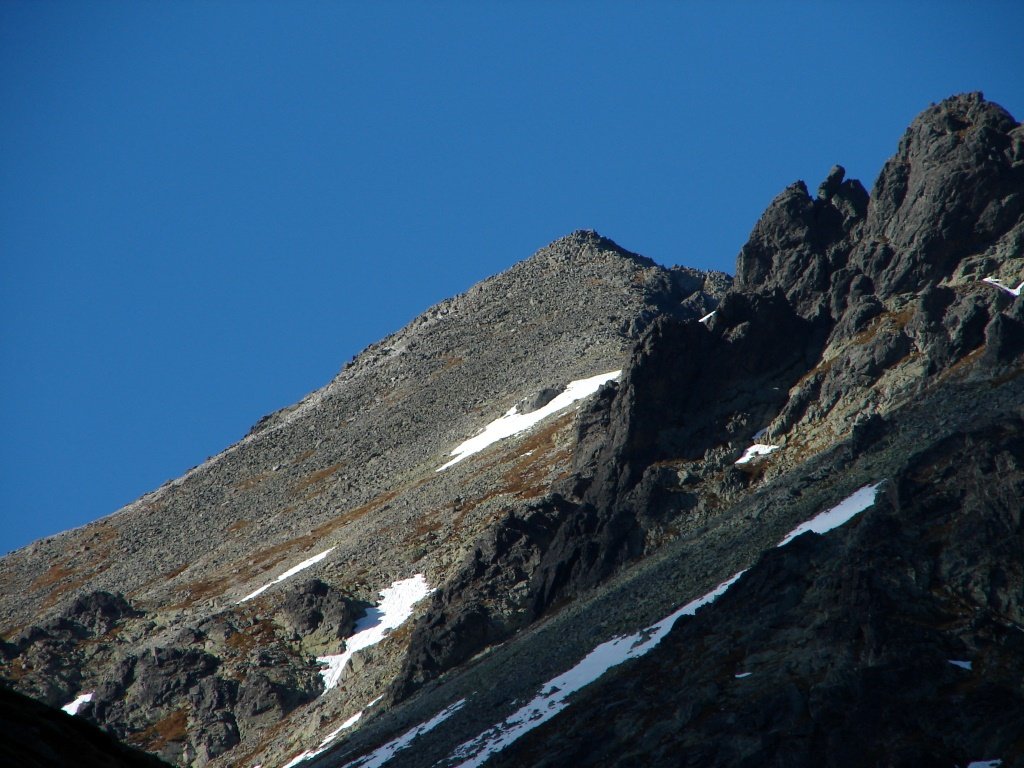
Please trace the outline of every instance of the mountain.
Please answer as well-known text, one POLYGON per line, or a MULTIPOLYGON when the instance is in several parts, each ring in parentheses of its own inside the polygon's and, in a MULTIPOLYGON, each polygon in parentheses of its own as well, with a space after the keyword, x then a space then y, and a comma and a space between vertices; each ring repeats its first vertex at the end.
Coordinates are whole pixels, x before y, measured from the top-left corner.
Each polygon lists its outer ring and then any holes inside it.
POLYGON ((798 181, 773 200, 739 253, 735 278, 653 263, 592 232, 577 232, 425 314, 355 358, 324 389, 258 422, 241 442, 109 517, 34 544, 0 560, 0 674, 7 685, 52 706, 66 706, 128 743, 181 765, 746 765, 811 766, 1024 765, 1024 299, 1024 127, 978 93, 934 104, 913 121, 870 192, 836 165, 813 195, 798 181))

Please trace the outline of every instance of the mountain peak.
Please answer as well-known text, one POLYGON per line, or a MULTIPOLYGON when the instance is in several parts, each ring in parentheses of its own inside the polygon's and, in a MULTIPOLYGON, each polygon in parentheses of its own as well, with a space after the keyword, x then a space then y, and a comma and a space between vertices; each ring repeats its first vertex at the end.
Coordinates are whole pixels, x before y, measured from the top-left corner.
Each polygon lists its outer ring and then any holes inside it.
POLYGON ((642 267, 654 267, 658 265, 653 260, 625 249, 613 240, 602 235, 591 229, 579 229, 557 239, 538 251, 533 258, 550 259, 561 261, 569 259, 602 257, 609 258, 619 257, 642 267))
POLYGON ((1001 106, 985 99, 982 92, 969 92, 948 97, 924 110, 912 121, 901 144, 916 140, 922 143, 935 143, 936 136, 951 135, 962 140, 971 132, 983 131, 987 129, 1000 133, 1005 133, 1016 127, 1017 123, 1011 115, 1001 106))

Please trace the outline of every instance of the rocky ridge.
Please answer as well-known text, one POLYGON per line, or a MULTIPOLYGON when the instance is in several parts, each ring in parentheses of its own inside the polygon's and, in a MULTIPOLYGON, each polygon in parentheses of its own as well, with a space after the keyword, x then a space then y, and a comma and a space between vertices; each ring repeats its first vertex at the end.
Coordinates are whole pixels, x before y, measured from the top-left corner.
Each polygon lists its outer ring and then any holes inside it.
POLYGON ((736 279, 659 267, 592 233, 576 233, 420 318, 359 357, 322 391, 260 422, 241 444, 116 515, 0 560, 0 577, 14 588, 4 602, 3 678, 51 704, 97 687, 82 715, 181 764, 281 763, 322 743, 308 764, 340 765, 392 743, 389 765, 477 764, 470 743, 603 643, 651 625, 740 571, 747 571, 713 606, 680 621, 643 657, 620 665, 570 698, 571 706, 492 757, 492 764, 676 764, 753 765, 959 765, 988 756, 1023 765, 1019 638, 1024 630, 1024 530, 1021 519, 1024 374, 1024 300, 1012 291, 1024 274, 1024 130, 1001 108, 971 93, 932 106, 914 121, 869 194, 837 165, 812 197, 801 181, 773 200, 738 257, 736 279), (323 694, 314 656, 351 637, 383 586, 421 571, 438 590, 417 606, 417 619, 354 657, 339 687, 323 694), (543 406, 567 381, 618 368, 624 372, 582 405, 439 473, 446 451, 515 404, 523 412, 543 406), (868 484, 880 484, 876 503, 840 530, 774 547, 789 530, 868 484), (243 603, 234 602, 296 562, 328 549, 311 580, 299 577, 243 603), (153 569, 130 576, 101 558, 117 545, 153 557, 153 569), (156 552, 165 525, 209 537, 156 552), (393 741, 421 723, 413 750, 393 741), (740 462, 755 443, 763 455, 740 462))

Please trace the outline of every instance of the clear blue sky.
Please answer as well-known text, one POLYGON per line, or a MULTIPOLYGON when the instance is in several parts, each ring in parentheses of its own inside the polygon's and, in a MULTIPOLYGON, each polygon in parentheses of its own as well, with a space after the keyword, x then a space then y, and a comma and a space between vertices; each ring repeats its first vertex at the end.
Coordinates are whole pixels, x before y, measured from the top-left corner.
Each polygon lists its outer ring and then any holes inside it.
POLYGON ((923 108, 955 92, 980 89, 1020 119, 1024 113, 1022 3, 573 3, 7 2, 0 4, 0 406, 0 553, 111 512, 241 438, 255 421, 326 383, 351 356, 433 304, 510 265, 574 228, 591 228, 662 263, 732 270, 736 253, 770 198, 798 177, 814 187, 837 161, 869 187, 909 121, 923 108))

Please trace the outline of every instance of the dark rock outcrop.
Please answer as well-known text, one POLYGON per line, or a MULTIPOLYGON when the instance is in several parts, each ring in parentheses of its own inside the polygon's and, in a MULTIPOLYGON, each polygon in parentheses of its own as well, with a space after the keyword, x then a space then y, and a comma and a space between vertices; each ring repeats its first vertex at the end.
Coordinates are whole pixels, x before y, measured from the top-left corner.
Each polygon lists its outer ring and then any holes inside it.
POLYGON ((121 594, 114 594, 104 591, 96 591, 77 598, 64 613, 65 618, 82 626, 89 636, 99 636, 108 633, 124 619, 141 615, 121 594))
POLYGON ((294 588, 287 590, 279 610, 280 620, 284 628, 291 631, 298 637, 307 637, 314 634, 328 640, 341 640, 352 634, 356 620, 365 613, 364 609, 325 582, 318 579, 312 579, 301 583, 294 588))
POLYGON ((858 180, 842 180, 846 171, 837 165, 819 189, 819 196, 812 200, 803 181, 793 184, 776 197, 758 222, 738 257, 735 290, 765 293, 782 291, 799 315, 810 318, 818 316, 829 309, 826 303, 835 272, 846 264, 852 245, 852 240, 860 230, 867 211, 869 197, 858 180))
POLYGON ((798 313, 808 318, 827 311, 835 319, 856 306, 865 292, 883 300, 901 293, 913 293, 952 277, 956 267, 966 258, 980 254, 1019 228, 1024 208, 1024 156, 1022 152, 1022 129, 1005 110, 974 93, 948 99, 922 113, 909 127, 895 156, 885 164, 869 200, 859 182, 843 179, 845 171, 837 165, 820 187, 818 199, 811 199, 803 182, 793 184, 774 200, 755 227, 737 260, 736 290, 766 293, 782 289, 798 313))
POLYGON ((915 119, 900 142, 897 154, 885 164, 873 190, 863 241, 852 261, 873 282, 880 296, 919 290, 953 274, 954 269, 963 258, 983 251, 1019 223, 1024 210, 1024 156, 1021 152, 1021 128, 1005 110, 974 93, 950 98, 924 111, 915 119))
POLYGON ((510 513, 478 541, 462 563, 455 578, 433 596, 427 613, 417 622, 403 668, 390 693, 393 700, 402 700, 429 680, 467 660, 489 645, 502 641, 537 618, 542 611, 534 582, 545 554, 575 508, 559 497, 551 497, 515 513, 510 513))

